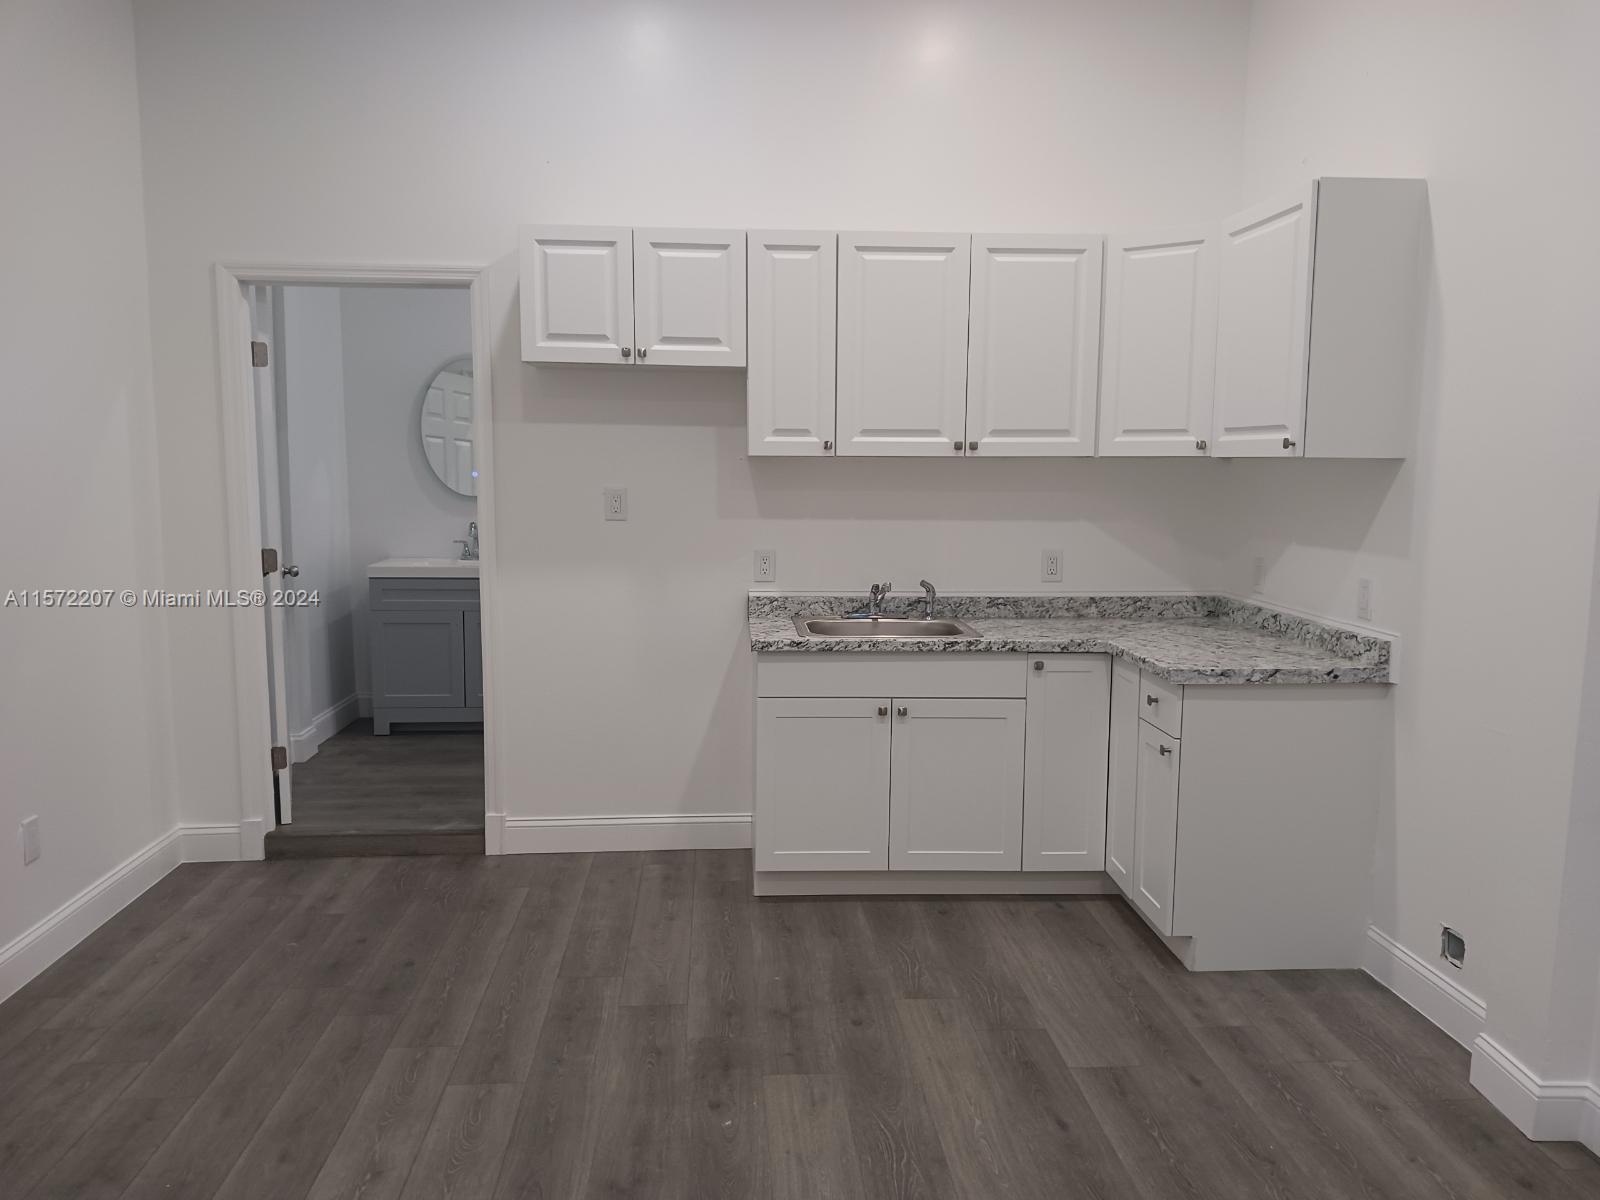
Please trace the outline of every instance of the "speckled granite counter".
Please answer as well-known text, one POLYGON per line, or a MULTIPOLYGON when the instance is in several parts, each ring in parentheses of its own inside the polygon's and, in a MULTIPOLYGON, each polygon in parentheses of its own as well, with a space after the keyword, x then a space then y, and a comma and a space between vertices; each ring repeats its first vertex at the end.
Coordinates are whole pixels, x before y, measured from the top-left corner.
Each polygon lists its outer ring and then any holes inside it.
MULTIPOLYGON (((863 595, 780 594, 750 593, 748 614, 751 651, 765 653, 1103 653, 1125 658, 1176 684, 1219 684, 1388 683, 1391 645, 1385 638, 1352 632, 1272 609, 1223 597, 1123 596, 941 596, 938 615, 963 619, 980 636, 966 639, 855 639, 804 637, 796 629, 793 617, 851 613, 865 605, 863 595)), ((886 604, 886 614, 903 615, 919 611, 916 597, 896 595, 886 604)))

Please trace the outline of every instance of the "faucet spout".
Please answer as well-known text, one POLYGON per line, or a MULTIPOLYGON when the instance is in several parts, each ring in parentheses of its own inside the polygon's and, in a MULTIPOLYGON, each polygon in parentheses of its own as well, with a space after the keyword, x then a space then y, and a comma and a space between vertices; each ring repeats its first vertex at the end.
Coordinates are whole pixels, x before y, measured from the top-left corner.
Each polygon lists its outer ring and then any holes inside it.
POLYGON ((933 584, 924 578, 919 585, 926 591, 923 600, 924 608, 923 619, 931 620, 935 617, 937 605, 937 593, 933 584))

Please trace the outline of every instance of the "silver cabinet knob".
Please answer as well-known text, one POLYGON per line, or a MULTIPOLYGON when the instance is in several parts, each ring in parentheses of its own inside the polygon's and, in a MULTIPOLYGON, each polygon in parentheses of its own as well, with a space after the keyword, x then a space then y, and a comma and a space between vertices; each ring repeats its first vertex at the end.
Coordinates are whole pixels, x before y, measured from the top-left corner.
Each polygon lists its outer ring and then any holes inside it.
POLYGON ((297 565, 285 565, 281 571, 281 575, 290 578, 298 578, 300 571, 297 565))
POLYGON ((833 451, 833 442, 830 440, 824 440, 823 445, 824 451, 833 451))
POLYGON ((639 360, 643 360, 647 355, 647 347, 640 347, 637 352, 639 360))
POLYGON ((1162 743, 1159 747, 1159 752, 1161 756, 1170 756, 1172 753, 1172 748, 1162 743))
POLYGON ((629 346, 623 346, 619 348, 621 356, 625 359, 631 358, 632 350, 629 346))
POLYGON ((953 447, 956 452, 961 452, 963 448, 963 443, 958 440, 953 443, 953 447))
POLYGON ((1037 672, 1043 672, 1045 664, 1042 660, 1036 660, 1033 664, 1033 670, 1037 672))
POLYGON ((1158 697, 1150 694, 1147 694, 1145 699, 1147 706, 1154 706, 1158 705, 1159 701, 1158 697))
POLYGON ((1296 442, 1292 439, 1288 437, 1284 437, 1282 441, 1282 447, 1286 450, 1294 448, 1296 446, 1296 442))
POLYGON ((897 708, 896 712, 899 717, 904 718, 908 716, 908 708, 903 706, 897 708))
POLYGON ((978 449, 978 441, 969 441, 967 444, 967 448, 969 452, 976 452, 978 449))
POLYGON ((1208 442, 1204 439, 1198 439, 1196 442, 1196 450, 1203 452, 1208 449, 1208 442))
POLYGON ((877 714, 879 717, 883 717, 887 716, 889 711, 888 706, 879 706, 877 709, 877 714))

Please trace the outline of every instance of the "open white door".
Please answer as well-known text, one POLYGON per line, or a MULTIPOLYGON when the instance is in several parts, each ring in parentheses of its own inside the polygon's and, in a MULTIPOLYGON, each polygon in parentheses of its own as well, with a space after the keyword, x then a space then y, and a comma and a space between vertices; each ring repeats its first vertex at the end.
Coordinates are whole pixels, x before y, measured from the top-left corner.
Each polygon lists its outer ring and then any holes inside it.
POLYGON ((260 499, 263 588, 267 596, 264 621, 268 660, 269 706, 272 738, 271 763, 275 779, 278 823, 285 824, 292 822, 292 797, 287 704, 285 607, 272 603, 272 593, 298 572, 284 557, 284 526, 279 455, 279 415, 272 362, 274 335, 271 287, 245 284, 246 335, 251 344, 252 379, 256 409, 260 499))

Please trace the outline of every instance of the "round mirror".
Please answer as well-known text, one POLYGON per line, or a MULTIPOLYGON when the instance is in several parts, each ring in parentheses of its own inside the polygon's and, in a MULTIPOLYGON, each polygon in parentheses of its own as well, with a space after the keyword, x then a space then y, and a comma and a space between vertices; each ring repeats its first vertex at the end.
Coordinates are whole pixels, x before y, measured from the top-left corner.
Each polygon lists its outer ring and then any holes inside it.
POLYGON ((475 497, 478 474, 473 447, 473 391, 472 362, 469 355, 446 362, 436 373, 424 392, 420 413, 419 428, 424 455, 433 472, 444 485, 462 496, 475 497))

